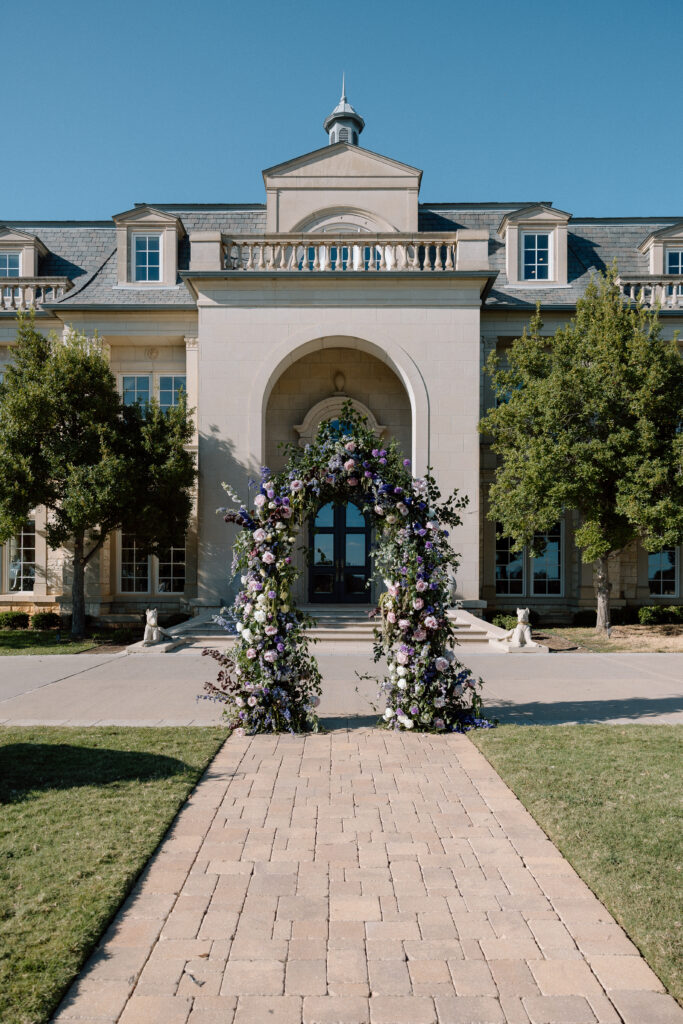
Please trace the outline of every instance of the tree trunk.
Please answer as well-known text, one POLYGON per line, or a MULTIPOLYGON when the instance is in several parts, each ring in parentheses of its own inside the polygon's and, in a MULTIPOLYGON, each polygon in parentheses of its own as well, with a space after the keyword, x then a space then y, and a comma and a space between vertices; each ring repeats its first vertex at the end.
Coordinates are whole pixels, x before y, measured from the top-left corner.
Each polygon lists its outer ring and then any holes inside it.
POLYGON ((606 633, 610 625, 610 590, 608 566, 608 560, 606 556, 597 560, 595 564, 595 583, 597 598, 597 607, 596 632, 601 633, 606 633))
POLYGON ((84 579, 86 562, 84 556, 85 537, 82 535, 75 538, 74 547, 72 594, 72 624, 71 633, 72 639, 82 638, 85 634, 85 606, 84 579))

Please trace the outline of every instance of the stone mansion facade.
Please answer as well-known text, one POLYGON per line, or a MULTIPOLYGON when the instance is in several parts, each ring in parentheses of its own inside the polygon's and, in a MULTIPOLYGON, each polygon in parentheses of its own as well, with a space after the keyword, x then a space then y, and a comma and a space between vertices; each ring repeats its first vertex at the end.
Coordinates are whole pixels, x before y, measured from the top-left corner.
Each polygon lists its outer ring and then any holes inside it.
MULTIPOLYGON (((431 465, 443 492, 457 487, 470 501, 453 543, 461 555, 456 596, 466 607, 505 610, 526 604, 547 618, 565 617, 594 603, 592 572, 574 548, 572 515, 556 525, 541 559, 513 553, 486 516, 487 492, 495 464, 476 423, 493 400, 481 367, 491 349, 503 350, 519 335, 540 300, 547 335, 570 318, 591 274, 617 260, 624 296, 662 304, 661 319, 667 338, 683 326, 683 221, 674 217, 582 218, 555 208, 550 202, 420 202, 421 171, 358 145, 364 122, 344 97, 325 122, 329 144, 264 170, 265 203, 139 204, 105 222, 0 222, 0 363, 11 361, 17 311, 33 304, 39 330, 60 332, 68 327, 102 336, 125 402, 144 401, 154 394, 167 407, 184 388, 195 417, 199 474, 196 510, 184 547, 150 559, 139 557, 133 535, 113 535, 87 574, 88 611, 97 616, 121 615, 153 605, 165 611, 210 611, 230 599, 231 530, 215 512, 224 503, 223 480, 244 494, 261 465, 281 466, 280 443, 310 439, 322 419, 336 416, 348 397, 386 437, 397 437, 418 475, 431 465)), ((302 541, 313 548, 312 566, 301 573, 301 601, 366 603, 372 541, 358 508, 323 508, 302 541)), ((21 534, 3 546, 0 569, 0 608, 68 606, 70 583, 62 554, 46 548, 44 512, 37 508, 21 534)), ((676 603, 683 599, 679 549, 649 554, 634 544, 612 568, 613 604, 676 603)))

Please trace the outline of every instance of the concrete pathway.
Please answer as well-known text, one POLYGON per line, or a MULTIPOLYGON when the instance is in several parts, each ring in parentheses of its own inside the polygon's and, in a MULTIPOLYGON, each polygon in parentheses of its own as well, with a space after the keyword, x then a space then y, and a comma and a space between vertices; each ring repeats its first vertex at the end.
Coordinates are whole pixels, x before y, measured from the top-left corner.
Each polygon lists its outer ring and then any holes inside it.
MULTIPOLYGON (((90 725, 94 724, 153 725, 211 724, 220 721, 221 706, 197 698, 206 680, 216 678, 217 664, 194 649, 165 655, 133 655, 119 654, 0 658, 0 723, 90 725)), ((462 648, 457 653, 486 684, 483 695, 490 712, 504 722, 555 724, 566 722, 683 722, 683 654, 556 654, 541 656, 479 654, 462 648)), ((320 713, 333 728, 375 720, 372 704, 378 705, 375 684, 358 676, 377 672, 368 643, 320 644, 314 648, 325 680, 320 713)))
POLYGON ((683 1012, 666 994, 633 945, 466 737, 432 737, 359 730, 316 736, 230 739, 213 763, 55 1017, 62 1024, 418 1024, 682 1024, 683 1012))

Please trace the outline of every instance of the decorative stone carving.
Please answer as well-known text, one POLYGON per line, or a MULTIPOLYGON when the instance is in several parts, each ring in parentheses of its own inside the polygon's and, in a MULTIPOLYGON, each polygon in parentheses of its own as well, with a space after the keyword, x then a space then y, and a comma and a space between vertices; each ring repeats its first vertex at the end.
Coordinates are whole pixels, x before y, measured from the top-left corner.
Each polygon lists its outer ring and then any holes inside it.
POLYGON ((163 628, 158 625, 158 609, 146 609, 146 622, 143 640, 143 645, 148 646, 161 642, 163 638, 170 636, 163 628))
POLYGON ((145 357, 150 360, 156 360, 159 355, 159 349, 156 347, 149 347, 145 349, 145 357))
MULTIPOLYGON (((312 407, 301 424, 297 424, 293 427, 299 435, 299 443, 302 447, 313 441, 320 423, 325 420, 333 420, 341 415, 343 406, 349 399, 347 395, 342 392, 338 392, 333 396, 323 400, 312 407)), ((367 418, 370 429, 380 436, 387 430, 386 426, 379 424, 376 418, 369 408, 359 401, 352 399, 352 404, 355 410, 362 416, 367 418)), ((335 386, 337 385, 337 378, 344 375, 337 371, 334 378, 335 386)))
POLYGON ((345 382, 345 376, 343 372, 337 371, 334 375, 333 381, 336 392, 340 394, 344 394, 345 382))
POLYGON ((518 621, 516 626, 506 634, 505 640, 510 643, 512 647, 536 647, 540 646, 531 639, 531 629, 529 623, 529 608, 517 608, 517 617, 518 621))

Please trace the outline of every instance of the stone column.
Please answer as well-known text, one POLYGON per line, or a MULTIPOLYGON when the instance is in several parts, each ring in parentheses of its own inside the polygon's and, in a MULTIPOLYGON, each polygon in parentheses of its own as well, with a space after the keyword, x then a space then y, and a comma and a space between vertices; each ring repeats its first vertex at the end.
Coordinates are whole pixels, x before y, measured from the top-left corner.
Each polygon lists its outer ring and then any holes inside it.
MULTIPOLYGON (((193 410, 194 429, 190 445, 190 449, 197 461, 198 455, 199 382, 199 349, 197 337, 185 337, 186 367, 186 389, 188 409, 193 410)), ((198 482, 193 497, 193 507, 186 537, 186 564, 185 597, 189 600, 195 599, 197 595, 198 535, 197 510, 198 506, 198 482)))

